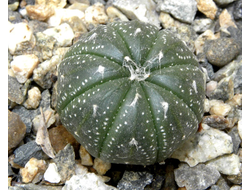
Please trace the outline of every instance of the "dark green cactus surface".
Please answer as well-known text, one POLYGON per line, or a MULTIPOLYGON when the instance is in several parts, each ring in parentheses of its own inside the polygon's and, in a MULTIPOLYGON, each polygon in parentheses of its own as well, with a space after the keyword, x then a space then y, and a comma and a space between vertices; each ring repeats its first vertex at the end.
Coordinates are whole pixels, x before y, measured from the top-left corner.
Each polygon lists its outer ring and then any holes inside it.
POLYGON ((166 30, 158 30, 155 26, 137 21, 114 23, 96 28, 83 37, 69 49, 58 68, 57 109, 63 124, 86 149, 92 155, 110 163, 117 163, 147 165, 163 161, 171 155, 187 138, 195 133, 202 118, 205 93, 204 88, 204 77, 194 56, 182 41, 166 30))

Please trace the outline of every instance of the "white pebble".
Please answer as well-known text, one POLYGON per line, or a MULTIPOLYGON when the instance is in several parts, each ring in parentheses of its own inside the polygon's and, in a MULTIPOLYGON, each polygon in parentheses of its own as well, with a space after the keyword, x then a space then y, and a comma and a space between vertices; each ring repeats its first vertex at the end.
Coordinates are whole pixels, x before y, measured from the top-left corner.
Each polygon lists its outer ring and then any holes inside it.
POLYGON ((50 163, 45 173, 44 174, 44 179, 49 182, 52 183, 59 183, 61 180, 61 178, 58 172, 57 167, 55 163, 50 163))
POLYGON ((19 83, 25 83, 28 78, 32 75, 33 71, 36 67, 38 65, 39 61, 37 56, 33 54, 29 54, 31 55, 21 55, 14 57, 13 61, 11 63, 11 67, 19 83))
POLYGON ((9 29, 10 29, 9 33, 8 42, 8 47, 11 54, 14 54, 17 46, 19 44, 22 42, 30 41, 32 38, 32 33, 33 33, 31 29, 28 25, 28 24, 22 22, 20 23, 14 24, 10 24, 9 29))
POLYGON ((223 155, 230 153, 232 153, 233 149, 233 144, 232 139, 229 135, 224 132, 217 129, 210 128, 207 124, 202 124, 202 130, 195 135, 194 138, 188 140, 183 146, 178 149, 173 153, 172 157, 180 160, 186 162, 192 167, 198 164, 198 163, 202 163, 208 161, 217 157, 223 155))
POLYGON ((28 92, 28 99, 25 101, 24 106, 28 109, 36 109, 38 106, 40 102, 41 98, 41 94, 40 90, 36 87, 31 88, 28 92))
POLYGON ((69 24, 65 23, 62 24, 56 27, 47 29, 48 30, 43 31, 43 33, 49 36, 50 36, 54 37, 57 41, 59 46, 61 46, 63 47, 72 45, 72 41, 74 37, 74 33, 69 24))

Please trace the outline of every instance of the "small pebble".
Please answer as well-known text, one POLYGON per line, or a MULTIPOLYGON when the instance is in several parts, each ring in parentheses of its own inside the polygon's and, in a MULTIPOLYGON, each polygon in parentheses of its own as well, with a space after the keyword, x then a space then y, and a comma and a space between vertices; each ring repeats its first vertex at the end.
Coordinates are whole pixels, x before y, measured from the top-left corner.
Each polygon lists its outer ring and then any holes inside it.
POLYGON ((176 24, 176 20, 170 16, 170 14, 163 12, 161 12, 159 18, 160 21, 164 29, 165 28, 174 27, 176 24))
POLYGON ((228 76, 230 77, 226 77, 219 81, 219 82, 214 90, 207 93, 206 94, 210 99, 214 99, 226 101, 232 99, 234 95, 234 80, 233 76, 228 76))
POLYGON ((98 158, 96 158, 95 157, 94 162, 93 168, 97 171, 99 175, 104 175, 111 167, 111 163, 109 163, 105 162, 98 158))
POLYGON ((197 2, 197 6, 198 10, 208 17, 209 18, 213 20, 213 18, 214 20, 218 9, 216 5, 213 0, 198 0, 197 2))
POLYGON ((209 97, 211 96, 213 92, 217 89, 218 83, 217 81, 209 81, 206 85, 206 96, 209 97))
POLYGON ((88 167, 86 167, 80 164, 81 163, 76 163, 75 168, 75 174, 78 175, 86 175, 84 174, 88 173, 88 167))
POLYGON ((13 149, 14 148, 22 141, 26 133, 26 125, 23 123, 18 114, 14 113, 10 111, 8 111, 8 153, 11 153, 13 149))
POLYGON ((198 55, 200 53, 204 53, 204 45, 206 40, 212 40, 216 39, 216 37, 212 31, 210 30, 206 30, 206 31, 199 35, 195 41, 195 42, 194 46, 195 44, 196 55, 198 55))
POLYGON ((230 189, 231 190, 242 190, 242 187, 237 185, 233 185, 230 189))
POLYGON ((153 175, 148 172, 144 171, 143 172, 125 171, 121 180, 119 181, 117 186, 119 190, 132 190, 130 189, 137 190, 143 190, 145 186, 151 183, 153 179, 153 175))
POLYGON ((15 163, 23 167, 24 167, 27 162, 32 158, 35 158, 40 160, 42 159, 46 159, 48 158, 44 153, 39 145, 38 146, 34 140, 32 141, 30 141, 22 145, 16 149, 15 149, 14 153, 15 157, 13 161, 15 163))
POLYGON ((89 4, 83 3, 76 1, 73 3, 68 7, 66 8, 69 9, 75 10, 75 9, 79 10, 83 12, 89 7, 89 4))
MULTIPOLYGON (((53 123, 55 123, 56 120, 55 115, 55 111, 51 109, 49 109, 43 112, 45 121, 46 121, 46 125, 48 129, 53 123)), ((42 117, 40 113, 39 115, 35 116, 33 120, 32 119, 32 124, 33 126, 32 131, 36 134, 41 124, 40 125, 41 117, 42 117)))
POLYGON ((239 20, 237 19, 242 19, 242 0, 239 0, 235 2, 234 5, 234 9, 233 13, 234 19, 239 20))
POLYGON ((58 172, 57 167, 55 163, 50 163, 47 169, 44 174, 44 179, 49 182, 52 183, 59 183, 61 180, 60 174, 58 172))
POLYGON ((208 18, 204 18, 200 19, 195 19, 193 23, 192 22, 193 28, 197 33, 201 33, 204 32, 210 28, 213 23, 212 19, 208 18))
POLYGON ((28 25, 28 24, 21 22, 22 23, 12 24, 9 31, 8 44, 8 48, 10 52, 10 53, 14 55, 16 48, 20 43, 30 41, 32 37, 32 31, 28 25))
POLYGON ((84 12, 81 11, 76 9, 55 9, 55 14, 48 19, 47 22, 49 26, 60 26, 58 25, 62 24, 62 20, 64 19, 68 19, 76 16, 77 17, 82 20, 84 20, 84 14, 85 16, 84 12))
POLYGON ((240 52, 240 48, 237 42, 232 38, 218 38, 220 39, 212 40, 208 40, 205 42, 204 49, 206 56, 209 62, 214 65, 220 67, 224 66, 234 59, 239 53, 240 52))
POLYGON ((225 6, 228 5, 228 4, 233 2, 237 0, 214 0, 217 4, 221 6, 225 6))
POLYGON ((36 83, 43 88, 47 89, 51 88, 52 84, 51 77, 50 77, 52 73, 56 72, 57 65, 59 64, 61 60, 61 56, 58 55, 54 55, 50 60, 47 60, 39 64, 37 68, 33 70, 33 78, 36 83))
POLYGON ((192 167, 198 164, 198 163, 202 163, 210 160, 217 157, 225 154, 232 153, 233 149, 233 144, 232 140, 230 136, 224 132, 217 129, 210 128, 208 125, 202 123, 201 127, 202 129, 192 138, 186 141, 184 145, 178 149, 173 153, 172 158, 175 158, 180 160, 186 162, 192 167))
POLYGON ((109 18, 110 19, 113 21, 115 21, 115 18, 118 18, 122 21, 128 21, 128 18, 121 12, 116 8, 112 6, 111 6, 107 8, 106 11, 109 18))
POLYGON ((242 105, 242 94, 235 94, 231 99, 226 101, 226 103, 234 107, 241 107, 242 105))
POLYGON ((175 178, 175 180, 177 184, 179 187, 184 187, 185 185, 186 190, 200 190, 205 189, 212 185, 213 184, 215 184, 220 177, 220 173, 214 168, 210 166, 208 166, 204 164, 200 164, 194 167, 190 167, 186 164, 180 164, 178 168, 174 170, 175 178))
POLYGON ((66 181, 65 185, 63 186, 62 190, 100 190, 117 190, 117 188, 107 185, 104 183, 102 178, 93 173, 89 173, 89 172, 83 175, 74 175, 69 179, 71 180, 66 181))
POLYGON ((50 28, 42 32, 45 34, 49 36, 50 36, 54 37, 57 41, 58 45, 63 47, 72 45, 72 41, 74 37, 74 35, 73 31, 70 26, 66 23, 62 23, 62 24, 53 28, 50 28))
POLYGON ((93 165, 93 161, 91 156, 83 146, 81 145, 79 150, 79 154, 81 159, 81 164, 85 166, 91 166, 93 165))
POLYGON ((117 0, 113 2, 114 7, 118 8, 123 14, 125 14, 128 19, 135 19, 139 20, 143 22, 150 23, 158 27, 159 28, 160 27, 160 23, 158 17, 158 15, 155 10, 156 9, 156 5, 154 1, 150 0, 117 0))
POLYGON ((22 181, 25 183, 33 182, 32 181, 39 172, 44 172, 46 168, 46 162, 43 160, 37 160, 36 158, 32 158, 26 163, 25 167, 20 169, 20 174, 22 178, 22 181))
POLYGON ((164 0, 163 2, 159 2, 157 9, 158 9, 161 11, 169 13, 174 17, 184 22, 191 23, 193 20, 197 11, 197 4, 195 0, 181 0, 177 1, 173 0, 164 0))
POLYGON ((236 24, 234 22, 232 17, 229 13, 227 9, 224 9, 219 16, 219 23, 222 31, 229 33, 227 30, 227 28, 231 26, 237 28, 236 24))
POLYGON ((61 125, 58 125, 58 126, 51 128, 50 127, 48 131, 49 135, 50 141, 53 148, 56 152, 60 152, 59 151, 64 149, 64 148, 69 142, 72 145, 76 153, 77 151, 78 153, 79 146, 80 146, 78 142, 76 140, 66 129, 66 128, 61 125))
POLYGON ((242 60, 240 59, 241 60, 236 59, 238 60, 234 60, 218 70, 214 75, 213 81, 214 80, 219 82, 222 79, 226 77, 233 76, 235 78, 237 75, 237 70, 241 69, 242 65, 242 60))
POLYGON ((34 5, 28 5, 25 7, 28 15, 31 19, 35 20, 44 21, 54 14, 54 7, 44 4, 38 4, 34 5))
POLYGON ((227 128, 229 128, 230 122, 228 119, 222 116, 216 115, 207 115, 209 116, 204 116, 202 119, 202 123, 207 124, 207 125, 216 129, 223 130, 227 128))
POLYGON ((36 87, 32 87, 28 92, 28 98, 24 103, 23 105, 28 109, 36 109, 39 105, 41 98, 41 94, 40 90, 36 87))
POLYGON ((106 24, 108 21, 108 17, 105 12, 105 8, 103 4, 99 3, 97 3, 93 5, 88 7, 85 11, 85 16, 84 21, 88 29, 91 29, 91 27, 95 27, 100 24, 106 24))
POLYGON ((241 139, 242 139, 242 120, 241 118, 238 122, 237 128, 238 126, 238 132, 241 139))
POLYGON ((212 115, 227 116, 230 111, 231 111, 232 107, 228 104, 223 103, 223 101, 216 100, 212 100, 211 99, 210 104, 211 105, 209 113, 212 115))
POLYGON ((17 81, 16 77, 12 77, 8 75, 8 98, 9 100, 18 104, 22 104, 24 100, 24 94, 22 90, 22 85, 17 81))
POLYGON ((58 173, 59 173, 61 178, 61 182, 64 182, 70 179, 75 173, 75 155, 73 147, 69 144, 67 144, 64 148, 64 149, 59 151, 56 155, 54 159, 53 159, 57 167, 58 173))
POLYGON ((240 161, 238 156, 234 154, 229 154, 231 155, 225 155, 214 159, 206 163, 207 166, 210 166, 215 168, 221 173, 227 175, 235 175, 239 174, 240 170, 240 161))
POLYGON ((14 57, 13 61, 11 63, 11 67, 18 81, 18 82, 22 83, 26 82, 27 79, 32 75, 33 71, 37 66, 39 62, 38 58, 36 55, 32 54, 28 55, 21 55, 14 57))

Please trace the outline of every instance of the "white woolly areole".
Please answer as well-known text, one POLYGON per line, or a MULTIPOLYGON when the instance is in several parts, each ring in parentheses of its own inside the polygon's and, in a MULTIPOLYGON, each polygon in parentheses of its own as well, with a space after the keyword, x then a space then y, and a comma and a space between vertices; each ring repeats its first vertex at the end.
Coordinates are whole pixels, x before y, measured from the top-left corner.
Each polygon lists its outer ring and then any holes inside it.
POLYGON ((130 57, 126 56, 124 58, 123 66, 127 68, 130 72, 131 76, 130 75, 130 80, 144 81, 144 80, 150 76, 150 72, 148 70, 147 72, 147 67, 139 67, 130 57))

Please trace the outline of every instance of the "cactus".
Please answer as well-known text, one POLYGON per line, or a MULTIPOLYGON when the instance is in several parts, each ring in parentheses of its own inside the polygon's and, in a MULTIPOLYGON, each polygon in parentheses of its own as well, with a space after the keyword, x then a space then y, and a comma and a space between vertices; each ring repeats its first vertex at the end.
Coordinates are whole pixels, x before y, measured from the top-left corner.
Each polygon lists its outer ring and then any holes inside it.
POLYGON ((66 54, 58 69, 57 108, 61 121, 68 131, 73 134, 77 141, 83 145, 91 155, 111 163, 135 164, 140 165, 148 165, 163 161, 170 156, 173 152, 178 147, 197 131, 198 125, 203 115, 203 108, 205 93, 204 87, 205 79, 194 56, 184 43, 167 30, 160 30, 152 25, 137 21, 117 22, 97 27, 88 33, 72 46, 66 54))

